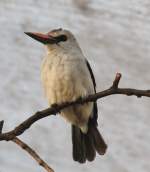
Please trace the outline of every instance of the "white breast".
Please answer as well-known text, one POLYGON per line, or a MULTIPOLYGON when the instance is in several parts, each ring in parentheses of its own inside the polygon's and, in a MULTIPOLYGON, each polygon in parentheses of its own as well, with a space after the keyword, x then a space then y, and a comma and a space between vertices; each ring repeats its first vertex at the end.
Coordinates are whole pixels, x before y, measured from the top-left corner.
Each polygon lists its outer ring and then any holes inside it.
MULTIPOLYGON (((55 104, 59 104, 63 102, 72 101, 77 99, 77 98, 86 96, 94 92, 93 84, 84 58, 77 58, 71 57, 72 55, 64 53, 57 53, 53 52, 55 53, 49 54, 47 55, 43 62, 43 64, 41 70, 41 74, 42 80, 44 87, 46 96, 50 105, 55 104)), ((72 123, 76 124, 77 123, 82 123, 79 125, 84 125, 83 123, 87 122, 88 119, 91 113, 93 104, 89 102, 89 104, 78 106, 75 110, 68 108, 63 111, 62 110, 62 115, 68 120, 72 123), (77 117, 78 115, 80 118, 79 120, 77 117)))

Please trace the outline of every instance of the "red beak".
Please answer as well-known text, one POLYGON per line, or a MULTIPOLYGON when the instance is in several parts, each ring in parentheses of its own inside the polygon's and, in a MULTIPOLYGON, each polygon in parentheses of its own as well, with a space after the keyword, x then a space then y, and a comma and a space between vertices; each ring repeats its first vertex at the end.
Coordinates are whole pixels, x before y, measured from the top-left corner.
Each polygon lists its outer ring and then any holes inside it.
POLYGON ((53 44, 57 43, 57 40, 49 34, 36 33, 32 32, 26 32, 24 33, 36 40, 44 44, 53 44))

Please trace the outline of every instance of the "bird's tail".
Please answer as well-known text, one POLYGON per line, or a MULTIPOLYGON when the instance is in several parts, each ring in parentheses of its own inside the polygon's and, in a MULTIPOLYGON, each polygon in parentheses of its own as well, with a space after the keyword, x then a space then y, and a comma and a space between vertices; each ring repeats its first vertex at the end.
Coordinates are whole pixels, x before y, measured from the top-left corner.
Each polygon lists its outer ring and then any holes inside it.
POLYGON ((77 126, 72 125, 72 135, 73 153, 73 159, 78 162, 83 163, 87 160, 89 161, 93 161, 96 155, 96 152, 101 155, 104 155, 106 151, 107 147, 107 146, 103 138, 98 130, 97 126, 95 125, 90 121, 89 122, 88 127, 88 131, 85 135, 80 129, 81 128, 75 127, 77 126))

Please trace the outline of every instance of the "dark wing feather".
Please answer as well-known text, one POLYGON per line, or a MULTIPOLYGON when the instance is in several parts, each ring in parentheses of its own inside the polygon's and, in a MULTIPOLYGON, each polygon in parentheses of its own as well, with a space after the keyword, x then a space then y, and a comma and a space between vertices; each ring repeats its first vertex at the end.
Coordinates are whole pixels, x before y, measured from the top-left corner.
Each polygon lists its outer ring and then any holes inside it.
MULTIPOLYGON (((99 132, 97 126, 97 116, 98 118, 97 104, 95 100, 93 107, 93 114, 89 120, 88 123, 88 132, 86 133, 82 133, 82 131, 76 126, 72 125, 72 135, 73 153, 73 159, 81 163, 85 163, 87 161, 85 160, 92 161, 94 160, 96 155, 96 151, 101 155, 105 154, 107 147, 107 146, 103 138, 99 132)), ((86 63, 93 83, 93 86, 96 94, 96 84, 95 80, 94 75, 90 66, 90 65, 86 59, 86 63)))
POLYGON ((86 62, 88 69, 90 73, 93 84, 95 92, 96 94, 96 83, 94 75, 91 67, 88 61, 86 59, 86 62))
MULTIPOLYGON (((92 123, 93 123, 97 126, 98 125, 97 122, 98 114, 97 103, 95 100, 93 110, 93 115, 91 119, 90 119, 92 123)), ((90 73, 94 88, 95 94, 96 92, 96 83, 94 75, 91 67, 88 61, 86 59, 86 62, 89 72, 90 73)))

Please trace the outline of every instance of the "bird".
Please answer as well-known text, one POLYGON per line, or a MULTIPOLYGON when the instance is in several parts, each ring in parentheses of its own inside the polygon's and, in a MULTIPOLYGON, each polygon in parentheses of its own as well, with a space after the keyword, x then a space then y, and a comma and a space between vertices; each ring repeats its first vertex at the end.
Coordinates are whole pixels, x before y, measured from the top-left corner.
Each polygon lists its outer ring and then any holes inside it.
MULTIPOLYGON (((45 94, 47 99, 50 106, 61 104, 65 102, 75 101, 79 98, 87 97, 88 95, 96 93, 96 83, 92 69, 88 61, 85 57, 75 37, 71 31, 61 28, 51 30, 47 33, 31 32, 25 32, 27 35, 43 44, 46 48, 46 52, 41 67, 41 78, 44 89, 45 94)), ((60 115, 67 121, 71 124, 72 140, 72 152, 73 160, 80 163, 84 163, 88 161, 93 161, 96 156, 96 152, 100 155, 104 155, 107 149, 107 145, 104 140, 98 129, 98 114, 97 101, 81 104, 73 105, 64 109, 60 111, 60 115)))

